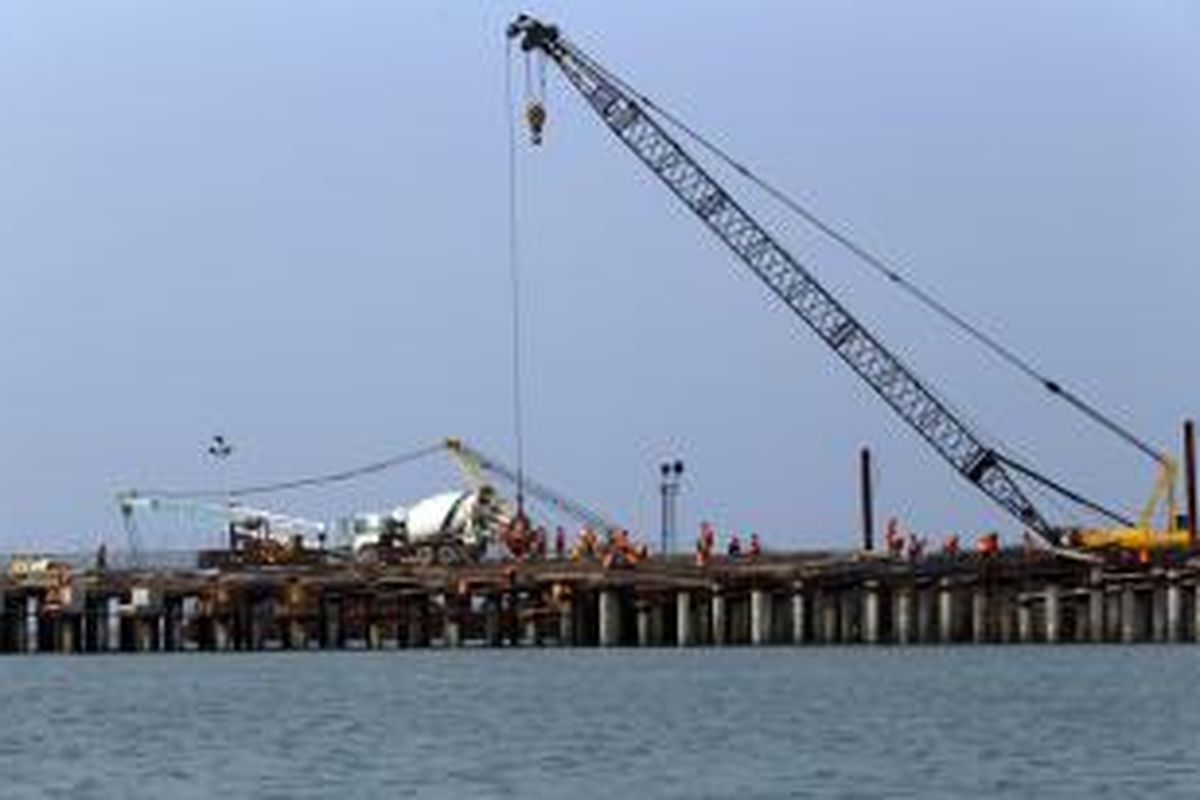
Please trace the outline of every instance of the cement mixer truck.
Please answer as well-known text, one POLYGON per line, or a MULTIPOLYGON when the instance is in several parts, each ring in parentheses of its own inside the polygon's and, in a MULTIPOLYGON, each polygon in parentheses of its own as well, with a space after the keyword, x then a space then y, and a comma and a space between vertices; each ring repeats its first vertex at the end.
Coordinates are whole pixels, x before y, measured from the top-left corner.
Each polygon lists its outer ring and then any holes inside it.
POLYGON ((468 491, 449 491, 427 497, 408 507, 398 507, 387 513, 360 513, 348 521, 352 549, 356 560, 364 562, 438 564, 458 564, 481 559, 496 530, 507 524, 508 517, 502 504, 490 487, 484 486, 468 491))

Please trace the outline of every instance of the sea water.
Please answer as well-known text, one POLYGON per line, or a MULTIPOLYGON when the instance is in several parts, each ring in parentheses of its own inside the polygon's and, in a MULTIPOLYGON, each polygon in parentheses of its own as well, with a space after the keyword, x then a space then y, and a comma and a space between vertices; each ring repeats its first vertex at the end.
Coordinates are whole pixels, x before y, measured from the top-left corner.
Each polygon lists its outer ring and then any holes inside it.
POLYGON ((503 650, 7 657, 0 660, 0 797, 125 798, 608 798, 855 798, 1200 797, 1200 647, 960 647, 944 648, 823 648, 595 650, 503 650))

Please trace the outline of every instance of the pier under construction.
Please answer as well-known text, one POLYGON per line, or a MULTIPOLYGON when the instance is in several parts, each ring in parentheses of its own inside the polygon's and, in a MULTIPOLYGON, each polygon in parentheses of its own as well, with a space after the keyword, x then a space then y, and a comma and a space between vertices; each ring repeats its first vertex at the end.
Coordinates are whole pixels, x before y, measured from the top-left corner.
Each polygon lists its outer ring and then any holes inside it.
POLYGON ((1013 549, 990 555, 931 556, 917 563, 871 554, 804 553, 764 555, 753 559, 715 559, 702 567, 685 558, 651 558, 632 568, 607 568, 600 563, 559 560, 444 566, 325 565, 185 570, 88 570, 69 574, 50 571, 0 580, 0 651, 7 653, 143 653, 201 651, 453 649, 463 647, 629 647, 1116 643, 1200 643, 1200 564, 1194 560, 1154 565, 1106 566, 1044 552, 1013 549))
MULTIPOLYGON (((141 519, 172 510, 215 518, 229 548, 201 554, 185 567, 113 567, 100 557, 87 566, 49 559, 13 562, 0 580, 0 653, 73 653, 577 646, 581 647, 1200 642, 1200 559, 1194 423, 1185 424, 1183 468, 1186 512, 1176 502, 1180 468, 1175 456, 1034 365, 753 171, 587 54, 555 26, 521 15, 507 29, 508 40, 525 61, 526 81, 554 66, 599 121, 732 255, 963 480, 987 498, 1028 540, 1024 547, 1002 549, 997 533, 984 534, 980 550, 960 553, 957 536, 936 555, 888 547, 886 554, 873 549, 869 463, 863 462, 864 543, 859 551, 763 552, 715 556, 710 545, 695 558, 668 553, 668 501, 677 490, 683 462, 663 465, 663 548, 654 556, 617 523, 529 477, 521 455, 520 368, 513 368, 517 466, 509 466, 454 439, 346 470, 285 481, 211 491, 124 491, 117 498, 134 553, 141 519), (718 168, 772 199, 1044 392, 1148 460, 1158 474, 1151 497, 1136 515, 1110 499, 1095 499, 991 437, 984 437, 857 318, 715 176, 718 168), (355 514, 338 527, 241 504, 247 498, 351 480, 439 454, 449 454, 463 474, 465 488, 383 511, 355 514), (577 558, 560 546, 547 558, 547 531, 531 508, 581 524, 586 544, 577 558), (1047 498, 1072 510, 1064 520, 1048 514, 1047 498)), ((542 145, 548 117, 542 81, 527 85, 524 116, 534 145, 542 145)), ((516 296, 517 216, 510 205, 511 267, 516 296)), ((233 448, 218 434, 207 452, 222 461, 233 448)), ((519 314, 514 300, 513 362, 519 366, 519 314)))

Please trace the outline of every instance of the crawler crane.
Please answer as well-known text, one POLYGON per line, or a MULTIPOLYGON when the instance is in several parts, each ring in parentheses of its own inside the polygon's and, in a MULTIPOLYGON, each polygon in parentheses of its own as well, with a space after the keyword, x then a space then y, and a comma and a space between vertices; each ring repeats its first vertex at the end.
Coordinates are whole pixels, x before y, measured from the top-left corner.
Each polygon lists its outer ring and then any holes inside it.
MULTIPOLYGON (((1069 555, 1096 549, 1151 549, 1187 547, 1189 539, 1175 505, 1175 461, 1121 428, 1052 380, 1038 378, 1045 389, 1065 400, 1151 457, 1159 465, 1160 477, 1153 496, 1137 522, 1089 499, 1006 453, 1001 447, 987 444, 819 282, 667 130, 681 131, 710 152, 718 149, 639 93, 565 37, 558 28, 523 14, 510 24, 506 33, 529 56, 553 63, 614 136, 632 152, 654 175, 850 368, 963 477, 1050 548, 1069 555), (1098 529, 1053 524, 1030 499, 1017 479, 1028 480, 1116 523, 1116 528, 1098 529), (1162 512, 1160 527, 1155 518, 1162 512)), ((541 96, 532 98, 526 112, 535 144, 542 144, 547 117, 541 96)), ((748 176, 746 169, 726 158, 742 175, 748 176)), ((835 238, 839 237, 824 224, 817 226, 835 238)))

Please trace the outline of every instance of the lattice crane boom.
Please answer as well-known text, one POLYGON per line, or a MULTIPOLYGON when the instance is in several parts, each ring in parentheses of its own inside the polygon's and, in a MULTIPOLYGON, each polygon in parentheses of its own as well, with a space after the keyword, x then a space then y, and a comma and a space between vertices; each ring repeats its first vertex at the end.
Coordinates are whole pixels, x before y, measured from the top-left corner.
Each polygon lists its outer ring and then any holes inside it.
POLYGON ((1056 532, 1006 470, 1001 456, 985 443, 923 384, 921 380, 875 337, 786 250, 647 112, 623 85, 561 35, 557 28, 523 14, 509 26, 508 33, 527 52, 541 52, 560 69, 612 133, 638 157, 711 231, 899 415, 959 473, 1023 525, 1049 543, 1058 545, 1056 532))

